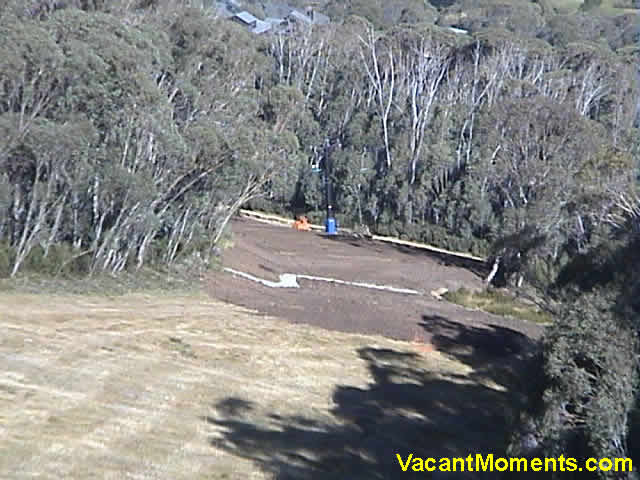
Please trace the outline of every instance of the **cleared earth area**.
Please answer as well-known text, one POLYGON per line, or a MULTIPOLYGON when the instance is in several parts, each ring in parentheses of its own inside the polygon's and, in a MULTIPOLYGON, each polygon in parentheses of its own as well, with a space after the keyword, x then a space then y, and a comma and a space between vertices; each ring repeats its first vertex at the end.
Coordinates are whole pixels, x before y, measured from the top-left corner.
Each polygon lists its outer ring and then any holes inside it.
POLYGON ((116 298, 1 294, 0 299, 0 477, 10 479, 43 478, 89 479, 156 478, 170 479, 325 478, 395 478, 401 473, 394 453, 435 456, 493 450, 502 440, 505 416, 514 398, 491 377, 489 365, 471 364, 460 359, 412 344, 375 337, 338 333, 259 316, 242 309, 203 298, 131 295, 116 298))
MULTIPOLYGON (((103 296, 0 293, 0 478, 103 479, 306 479, 495 478, 495 473, 402 472, 396 456, 441 457, 483 453, 504 454, 510 420, 520 403, 522 365, 541 327, 464 309, 430 297, 386 292, 302 280, 300 289, 275 289, 220 271, 205 282, 209 293, 185 296, 170 294, 103 296)), ((279 273, 310 274, 424 290, 434 288, 478 285, 479 279, 467 270, 386 245, 323 237, 241 220, 234 223, 234 247, 224 254, 224 265, 277 281, 279 273)))
POLYGON ((374 334, 401 340, 419 340, 433 344, 439 349, 450 340, 468 348, 473 345, 459 336, 471 331, 482 337, 484 332, 498 342, 494 345, 485 345, 495 352, 504 345, 540 336, 542 329, 538 324, 469 310, 451 303, 436 300, 429 292, 443 287, 453 291, 463 287, 472 290, 482 289, 482 278, 472 270, 482 268, 475 262, 440 256, 416 249, 346 236, 329 237, 315 232, 299 232, 287 227, 271 225, 240 217, 232 223, 233 247, 223 253, 223 266, 267 280, 277 281, 282 273, 326 277, 346 281, 391 286, 425 292, 419 296, 299 279, 300 289, 272 288, 227 272, 218 272, 210 281, 210 292, 213 297, 297 323, 304 323, 351 333, 374 334))

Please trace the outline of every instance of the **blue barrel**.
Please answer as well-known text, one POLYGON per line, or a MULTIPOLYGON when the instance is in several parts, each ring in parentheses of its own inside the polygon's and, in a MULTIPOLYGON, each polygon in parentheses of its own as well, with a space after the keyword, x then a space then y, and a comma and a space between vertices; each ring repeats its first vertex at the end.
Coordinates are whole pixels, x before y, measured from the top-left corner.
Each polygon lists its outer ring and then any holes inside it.
POLYGON ((326 233, 332 235, 338 234, 337 233, 337 226, 335 218, 331 217, 330 217, 326 219, 325 228, 326 226, 326 233))

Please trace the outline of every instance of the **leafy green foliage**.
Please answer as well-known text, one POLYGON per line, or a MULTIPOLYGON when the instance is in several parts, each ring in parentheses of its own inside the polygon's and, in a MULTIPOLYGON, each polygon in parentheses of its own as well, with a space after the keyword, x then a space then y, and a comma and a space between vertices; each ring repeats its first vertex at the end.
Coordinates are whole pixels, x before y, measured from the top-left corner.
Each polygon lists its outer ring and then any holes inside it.
MULTIPOLYGON (((638 381, 636 360, 637 342, 636 334, 626 318, 612 313, 605 294, 588 294, 575 303, 564 308, 547 336, 545 369, 549 384, 544 396, 546 411, 540 428, 551 455, 565 451, 580 452, 583 458, 588 456, 607 457, 626 457, 627 451, 628 416, 633 404, 638 381)), ((608 473, 602 473, 603 478, 615 478, 607 477, 608 473)))
POLYGON ((366 19, 377 27, 393 26, 399 23, 406 23, 410 24, 423 23, 434 23, 437 17, 437 10, 427 2, 416 0, 394 0, 390 1, 370 0, 329 0, 325 8, 327 13, 335 21, 353 15, 355 15, 366 19))
POLYGON ((43 262, 54 266, 59 246, 72 245, 72 257, 89 258, 89 272, 105 269, 115 272, 134 266, 141 267, 148 257, 170 264, 179 255, 193 253, 195 244, 205 248, 197 253, 208 259, 210 244, 218 238, 230 213, 243 201, 261 193, 263 187, 297 149, 297 141, 282 120, 277 126, 263 125, 257 115, 261 96, 247 76, 261 74, 259 47, 230 23, 212 22, 202 10, 179 9, 147 14, 149 22, 135 26, 116 15, 130 15, 118 9, 110 13, 71 7, 51 11, 38 22, 28 17, 3 16, 0 28, 7 39, 1 81, 4 90, 0 112, 0 164, 8 174, 3 190, 1 239, 6 240, 11 267, 7 273, 14 276, 21 268, 50 270, 43 262), (166 249, 159 255, 157 245, 166 249))
MULTIPOLYGON (((120 259, 101 262, 122 269, 134 257, 143 263, 146 248, 155 242, 167 243, 175 253, 186 249, 167 239, 178 232, 191 242, 196 231, 213 233, 221 224, 204 219, 236 205, 235 199, 259 197, 264 208, 286 209, 291 204, 318 214, 323 208, 322 174, 312 173, 310 163, 323 163, 326 142, 338 146, 332 150, 335 205, 344 224, 366 224, 378 231, 504 257, 499 278, 548 282, 575 249, 584 250, 592 236, 603 229, 611 204, 607 193, 630 183, 621 171, 628 166, 633 115, 629 102, 637 92, 630 64, 597 41, 605 38, 612 44, 608 20, 584 12, 571 16, 580 35, 555 38, 553 24, 567 25, 549 6, 520 1, 441 5, 439 25, 467 26, 473 36, 459 36, 428 24, 433 8, 421 2, 327 4, 324 10, 348 21, 288 37, 254 37, 233 22, 213 21, 205 10, 167 0, 128 7, 125 3, 67 4, 36 18, 13 7, 3 10, 2 100, 0 156, 9 173, 3 195, 6 237, 22 258, 37 244, 70 240, 78 248, 95 249, 93 268, 100 268, 98 258, 120 250, 120 259), (514 239, 506 250, 502 238, 525 238, 530 228, 541 241, 533 249, 514 239), (389 29, 379 33, 352 15, 356 14, 389 29), (529 38, 545 34, 554 46, 529 38), (611 168, 622 157, 622 166, 611 168)), ((610 20, 622 27, 630 22, 610 20)))
MULTIPOLYGON (((202 2, 176 0, 31 2, 0 1, 0 244, 0 275, 14 276, 23 270, 52 274, 123 272, 148 265, 210 264, 213 245, 224 242, 230 216, 243 204, 322 219, 326 173, 334 184, 334 205, 340 224, 488 256, 496 269, 491 281, 545 295, 563 305, 544 345, 544 375, 537 393, 537 431, 546 452, 624 456, 637 379, 636 358, 640 283, 637 276, 638 186, 638 21, 628 2, 575 2, 571 0, 395 1, 326 1, 317 6, 335 21, 290 35, 255 36, 233 22, 214 19, 202 2), (466 29, 467 33, 453 33, 448 26, 466 29)), ((489 293, 465 301, 481 301, 491 311, 539 320, 544 314, 522 310, 500 295, 489 293)), ((269 6, 256 0, 248 6, 260 14, 269 6)))

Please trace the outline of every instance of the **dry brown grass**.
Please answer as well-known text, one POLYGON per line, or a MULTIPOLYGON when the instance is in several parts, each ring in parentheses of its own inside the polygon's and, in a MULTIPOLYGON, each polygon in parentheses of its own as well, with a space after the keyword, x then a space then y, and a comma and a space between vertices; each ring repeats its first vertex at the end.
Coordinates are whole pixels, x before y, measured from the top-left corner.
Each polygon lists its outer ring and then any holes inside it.
MULTIPOLYGON (((223 414, 216 406, 228 398, 245 399, 255 406, 241 418, 263 429, 275 428, 273 416, 303 417, 330 427, 345 422, 330 414, 337 385, 365 389, 372 384, 371 368, 357 351, 365 347, 397 352, 416 352, 411 344, 364 336, 340 334, 263 317, 237 307, 211 301, 201 296, 131 295, 109 298, 95 296, 43 295, 0 293, 0 478, 103 479, 145 478, 188 479, 248 479, 271 478, 264 464, 230 446, 221 422, 223 414)), ((407 357, 403 368, 448 381, 464 382, 472 368, 429 348, 419 348, 421 354, 407 357)))
POLYGON ((528 321, 542 325, 549 325, 553 319, 549 314, 540 310, 536 307, 512 296, 494 290, 476 291, 476 292, 462 288, 453 292, 447 292, 442 296, 451 302, 472 309, 477 309, 500 316, 508 316, 519 319, 528 321))

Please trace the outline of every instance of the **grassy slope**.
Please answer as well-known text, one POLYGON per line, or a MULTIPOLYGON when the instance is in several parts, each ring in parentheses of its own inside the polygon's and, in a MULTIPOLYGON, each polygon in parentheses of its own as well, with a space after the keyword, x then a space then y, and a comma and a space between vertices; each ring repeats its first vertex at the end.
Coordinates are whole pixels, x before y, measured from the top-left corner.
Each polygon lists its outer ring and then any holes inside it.
POLYGON ((78 295, 41 295, 0 292, 0 434, 0 478, 122 478, 211 479, 257 479, 292 471, 295 478, 375 478, 382 471, 398 472, 394 452, 437 455, 498 451, 504 442, 504 412, 509 410, 509 397, 501 386, 475 374, 470 366, 424 347, 416 354, 416 345, 363 336, 339 334, 265 318, 229 305, 212 302, 203 296, 151 295, 138 294, 113 297, 78 295))

